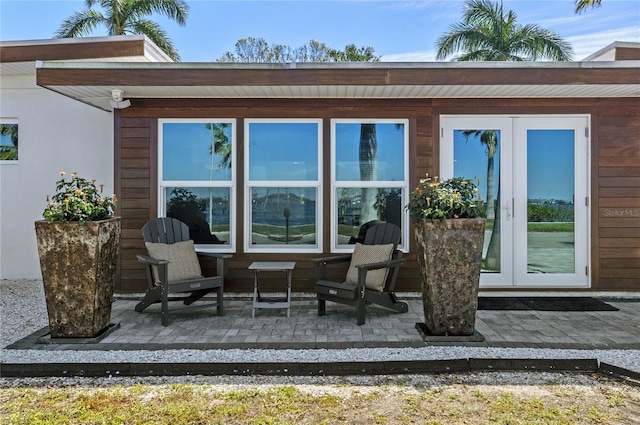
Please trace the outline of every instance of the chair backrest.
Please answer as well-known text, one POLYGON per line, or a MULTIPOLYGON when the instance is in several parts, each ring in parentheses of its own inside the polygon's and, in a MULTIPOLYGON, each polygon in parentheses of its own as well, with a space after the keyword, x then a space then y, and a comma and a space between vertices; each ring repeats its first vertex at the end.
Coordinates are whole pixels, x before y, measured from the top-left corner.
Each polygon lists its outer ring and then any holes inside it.
POLYGON ((396 249, 400 241, 401 235, 401 231, 399 227, 391 223, 379 223, 372 226, 367 229, 363 244, 368 245, 394 243, 394 249, 396 249))
POLYGON ((381 222, 377 220, 372 220, 367 222, 360 226, 358 234, 356 237, 351 237, 348 243, 351 244, 359 243, 363 243, 366 235, 367 230, 371 227, 381 222))
POLYGON ((190 240, 189 227, 183 222, 177 219, 168 217, 162 217, 151 220, 142 227, 143 237, 146 242, 172 244, 176 242, 180 242, 190 240))
MULTIPOLYGON (((365 236, 364 243, 366 245, 385 244, 394 243, 394 249, 392 257, 394 260, 402 258, 402 252, 396 249, 400 242, 401 236, 401 230, 396 224, 382 222, 374 225, 368 228, 365 236)), ((383 290, 383 292, 392 292, 394 291, 399 268, 398 266, 389 269, 383 290)))

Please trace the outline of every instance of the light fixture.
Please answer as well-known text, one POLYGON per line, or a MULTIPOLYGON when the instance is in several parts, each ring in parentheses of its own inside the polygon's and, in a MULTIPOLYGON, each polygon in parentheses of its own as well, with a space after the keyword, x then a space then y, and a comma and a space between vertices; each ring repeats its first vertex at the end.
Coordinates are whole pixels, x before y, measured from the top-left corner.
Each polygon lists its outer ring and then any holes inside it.
POLYGON ((123 109, 131 106, 130 100, 123 100, 124 91, 120 89, 112 89, 111 92, 112 99, 110 101, 110 105, 115 109, 123 109))

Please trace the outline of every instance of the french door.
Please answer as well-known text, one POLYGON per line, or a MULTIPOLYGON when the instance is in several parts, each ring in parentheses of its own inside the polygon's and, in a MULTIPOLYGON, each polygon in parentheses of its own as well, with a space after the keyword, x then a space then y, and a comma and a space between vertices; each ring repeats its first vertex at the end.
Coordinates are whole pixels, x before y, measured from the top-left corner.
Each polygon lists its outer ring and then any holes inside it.
POLYGON ((483 257, 482 287, 589 287, 589 215, 588 116, 441 116, 440 164, 441 178, 458 177, 477 178, 483 214, 487 219, 483 257))

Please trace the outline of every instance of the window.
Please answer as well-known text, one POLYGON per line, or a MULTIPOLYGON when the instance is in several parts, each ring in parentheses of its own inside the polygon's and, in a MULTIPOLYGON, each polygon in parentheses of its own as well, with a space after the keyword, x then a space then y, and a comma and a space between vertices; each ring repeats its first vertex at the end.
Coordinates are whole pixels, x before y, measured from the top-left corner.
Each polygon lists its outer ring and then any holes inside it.
POLYGON ((267 120, 253 119, 245 121, 245 179, 247 183, 245 202, 245 248, 246 252, 321 252, 321 204, 320 200, 322 128, 322 120, 267 120))
POLYGON ((165 119, 159 121, 159 173, 160 189, 159 216, 166 216, 178 218, 189 226, 191 236, 199 250, 203 250, 215 244, 216 252, 233 252, 235 248, 235 202, 234 195, 236 160, 234 155, 235 147, 235 119, 165 119))
POLYGON ((398 225, 402 231, 401 249, 408 249, 408 217, 405 208, 408 185, 408 120, 350 120, 334 119, 332 123, 332 198, 331 243, 333 252, 346 252, 352 250, 362 226, 380 221, 385 221, 398 225))
POLYGON ((16 162, 18 159, 18 125, 17 120, 11 119, 0 119, 0 162, 16 162))

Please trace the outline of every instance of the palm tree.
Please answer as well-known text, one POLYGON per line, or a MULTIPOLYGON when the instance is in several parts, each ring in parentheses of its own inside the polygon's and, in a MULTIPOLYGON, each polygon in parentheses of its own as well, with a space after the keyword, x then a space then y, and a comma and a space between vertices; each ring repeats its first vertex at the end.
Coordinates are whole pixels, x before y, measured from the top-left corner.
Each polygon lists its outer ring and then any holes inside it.
POLYGON ((480 143, 485 146, 488 159, 487 164, 487 183, 486 206, 486 218, 489 220, 495 220, 494 184, 494 158, 497 151, 498 143, 497 132, 494 130, 464 130, 463 133, 467 142, 470 137, 479 137, 480 143))
POLYGON ((180 61, 180 56, 164 30, 156 23, 145 18, 154 13, 158 13, 176 21, 179 25, 184 26, 187 18, 189 8, 186 2, 182 0, 85 0, 86 9, 75 13, 64 21, 54 35, 58 38, 82 37, 89 34, 99 25, 105 26, 109 35, 144 34, 169 56, 175 61, 180 61), (100 5, 104 12, 91 9, 96 4, 100 5))
MULTIPOLYGON (((361 124, 359 147, 359 163, 360 177, 362 181, 373 181, 377 179, 378 159, 376 124, 361 124)), ((361 215, 360 219, 362 224, 371 220, 378 219, 376 211, 373 207, 376 202, 377 189, 371 188, 361 188, 361 215)))
MULTIPOLYGON (((533 61, 541 59, 548 59, 556 61, 570 61, 573 54, 571 46, 553 31, 544 29, 534 24, 522 25, 517 23, 517 15, 512 10, 505 10, 502 1, 498 3, 487 0, 467 0, 461 23, 452 24, 448 31, 437 40, 437 59, 443 59, 450 55, 462 51, 461 55, 453 59, 459 61, 533 61)), ((493 175, 493 159, 497 142, 495 131, 485 130, 474 134, 480 136, 480 142, 486 145, 488 158, 487 189, 487 215, 495 202, 489 200, 493 193, 494 180, 493 175)), ((500 262, 499 243, 500 214, 499 210, 494 212, 495 221, 484 267, 498 271, 500 262)), ((500 204, 500 191, 498 186, 497 204, 500 204)))
POLYGON ((575 1, 576 6, 575 13, 580 13, 587 9, 588 8, 593 8, 600 7, 601 5, 601 0, 575 0, 575 1))
POLYGON ((535 24, 521 25, 516 22, 517 16, 512 10, 505 10, 502 2, 496 3, 489 0, 468 0, 465 4, 465 10, 462 17, 462 22, 451 25, 448 31, 437 40, 437 59, 443 59, 452 54, 463 51, 461 55, 453 59, 459 61, 522 61, 537 60, 546 58, 556 61, 566 61, 571 60, 573 54, 571 46, 553 31, 542 28, 535 24))

